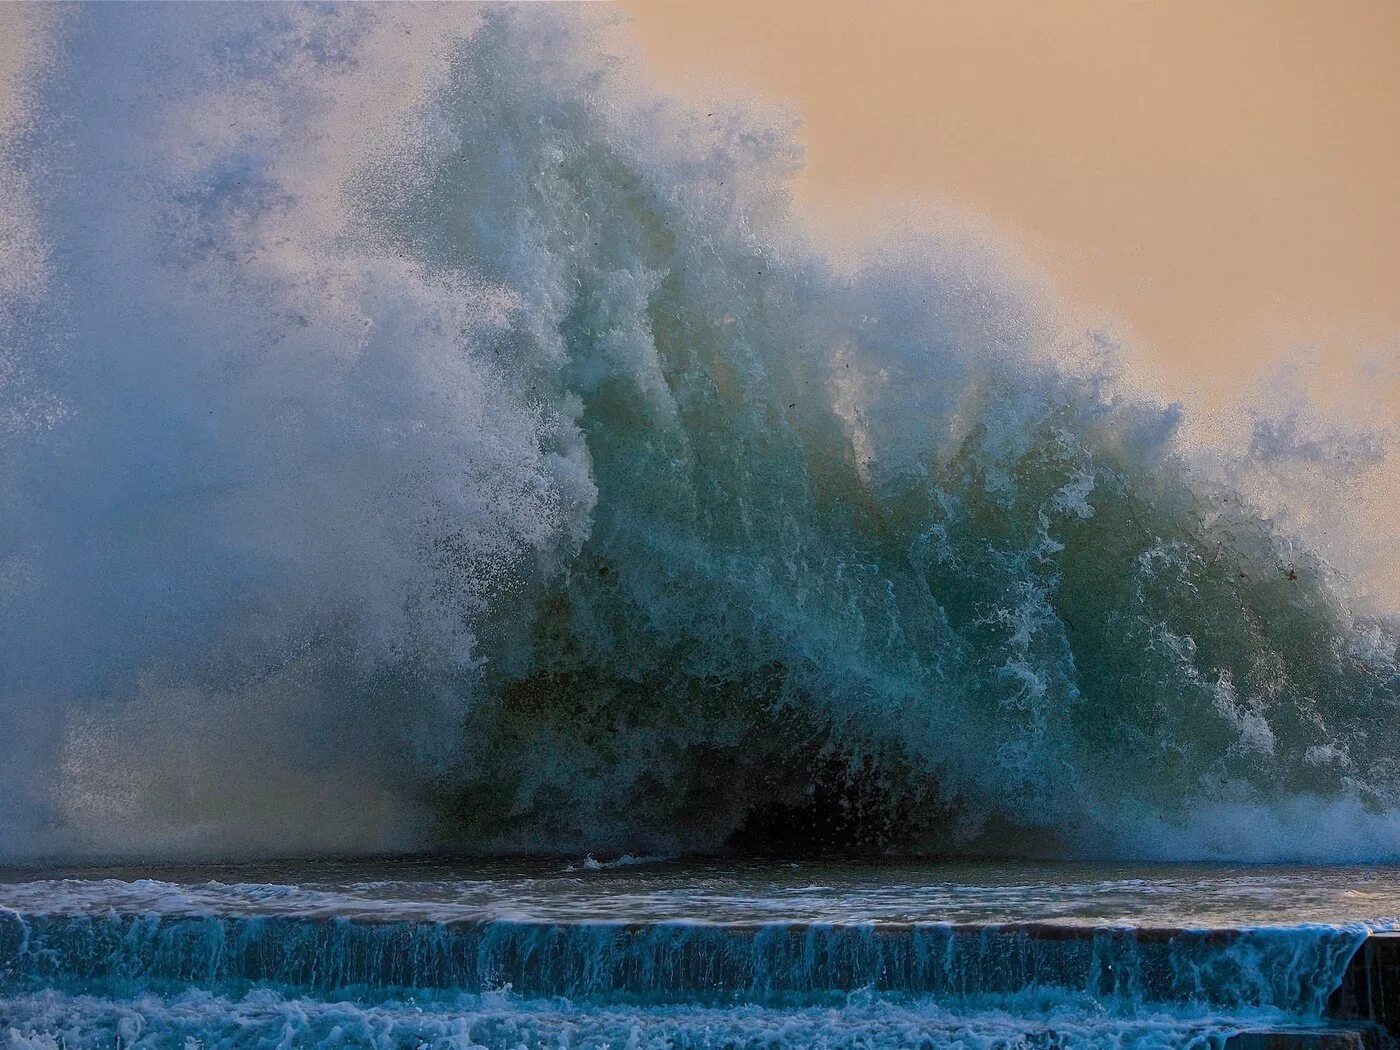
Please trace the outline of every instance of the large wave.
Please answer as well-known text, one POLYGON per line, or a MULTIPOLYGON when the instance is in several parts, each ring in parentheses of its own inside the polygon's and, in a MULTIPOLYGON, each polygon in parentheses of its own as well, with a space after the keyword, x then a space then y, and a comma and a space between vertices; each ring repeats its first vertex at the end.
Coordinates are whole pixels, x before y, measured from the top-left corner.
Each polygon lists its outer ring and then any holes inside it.
POLYGON ((854 259, 824 253, 793 220, 787 195, 800 158, 791 129, 734 106, 695 112, 649 91, 612 16, 558 9, 92 5, 6 15, 24 41, 4 118, 0 382, 1 788, 0 857, 70 854, 211 855, 452 847, 509 851, 710 849, 732 844, 964 851, 1340 857, 1400 854, 1400 683, 1394 627, 1353 607, 1345 580, 1318 554, 1197 466, 1177 438, 1180 410, 1127 392, 1103 347, 1068 348, 1037 283, 991 252, 936 235, 889 238, 854 259))

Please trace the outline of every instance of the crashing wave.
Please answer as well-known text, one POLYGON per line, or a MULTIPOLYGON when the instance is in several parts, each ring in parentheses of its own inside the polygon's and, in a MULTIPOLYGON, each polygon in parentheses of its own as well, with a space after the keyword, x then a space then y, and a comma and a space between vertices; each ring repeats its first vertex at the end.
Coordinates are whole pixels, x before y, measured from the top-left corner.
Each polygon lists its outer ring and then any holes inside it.
POLYGON ((1102 354, 1065 350, 1035 285, 988 252, 908 235, 850 262, 806 239, 787 202, 799 158, 790 129, 733 109, 695 113, 648 90, 609 16, 542 10, 232 7, 88 7, 30 15, 28 72, 11 89, 26 115, 5 129, 7 277, 0 285, 0 650, 4 720, 0 854, 230 854, 414 848, 436 842, 493 851, 665 853, 737 845, 1336 859, 1400 854, 1400 671, 1394 626, 1354 608, 1343 576, 1227 486, 1209 481, 1175 437, 1181 412, 1128 392, 1102 354))

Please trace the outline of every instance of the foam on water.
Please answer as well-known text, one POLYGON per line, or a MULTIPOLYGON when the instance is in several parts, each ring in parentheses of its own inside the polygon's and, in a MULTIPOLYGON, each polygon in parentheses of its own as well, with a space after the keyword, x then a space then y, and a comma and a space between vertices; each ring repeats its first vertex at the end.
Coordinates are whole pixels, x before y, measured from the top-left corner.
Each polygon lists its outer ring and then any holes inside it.
POLYGON ((6 281, 0 282, 0 711, 0 855, 235 855, 397 849, 444 841, 478 850, 661 853, 767 841, 925 850, 1346 859, 1400 853, 1400 683, 1394 626, 1353 604, 1341 573, 1187 454, 1176 435, 1181 410, 1126 391, 1104 347, 1067 345, 1039 286, 994 252, 938 236, 892 239, 857 259, 834 258, 807 241, 786 203, 798 156, 790 129, 734 108, 695 113, 647 91, 607 15, 560 9, 93 5, 11 18, 31 43, 3 111, 6 281))
POLYGON ((1269 1017, 1182 1017, 1166 1013, 1119 1018, 1068 999, 1040 996, 1019 1005, 1017 1012, 991 1007, 975 1012, 955 1012, 930 1002, 903 1003, 859 993, 838 1005, 781 1008, 751 1005, 721 1009, 692 1006, 582 1008, 563 1002, 520 1003, 507 996, 463 996, 449 1006, 415 1001, 374 1004, 289 1000, 275 992, 259 991, 235 999, 194 991, 168 1000, 149 995, 128 1001, 48 993, 8 1001, 10 1017, 0 1031, 17 1050, 50 1050, 107 1047, 118 1037, 129 1048, 193 1044, 200 1047, 359 1046, 390 1049, 406 1045, 442 1050, 568 1046, 648 1048, 779 1047, 848 1048, 884 1046, 965 1048, 969 1050, 1027 1050, 1038 1047, 1129 1050, 1200 1050, 1220 1046, 1228 1035, 1269 1017))
POLYGON ((56 872, 42 879, 20 870, 0 881, 0 906, 22 915, 51 917, 108 916, 333 919, 371 922, 455 923, 488 920, 541 924, 634 923, 895 925, 936 923, 980 926, 1035 923, 1079 928, 1118 927, 1150 930, 1362 925, 1381 930, 1393 928, 1400 903, 1400 871, 1387 867, 1265 868, 1021 863, 856 864, 665 861, 624 866, 508 861, 400 860, 305 864, 272 864, 158 869, 56 872))

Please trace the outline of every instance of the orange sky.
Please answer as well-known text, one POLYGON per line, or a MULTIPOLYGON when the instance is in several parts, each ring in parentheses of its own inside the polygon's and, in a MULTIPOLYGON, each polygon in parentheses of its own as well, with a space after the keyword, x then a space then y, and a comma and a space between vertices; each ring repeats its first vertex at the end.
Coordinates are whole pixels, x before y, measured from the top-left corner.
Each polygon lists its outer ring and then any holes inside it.
POLYGON ((1356 349, 1393 346, 1400 323, 1400 4, 1397 0, 1173 2, 918 0, 623 0, 662 86, 680 91, 737 90, 792 102, 804 117, 808 167, 798 186, 800 204, 825 219, 884 196, 958 202, 985 213, 1027 249, 1089 317, 1112 319, 1183 388, 1206 388, 1217 378, 1239 379, 1266 369, 1299 344, 1314 343, 1334 365, 1356 349))

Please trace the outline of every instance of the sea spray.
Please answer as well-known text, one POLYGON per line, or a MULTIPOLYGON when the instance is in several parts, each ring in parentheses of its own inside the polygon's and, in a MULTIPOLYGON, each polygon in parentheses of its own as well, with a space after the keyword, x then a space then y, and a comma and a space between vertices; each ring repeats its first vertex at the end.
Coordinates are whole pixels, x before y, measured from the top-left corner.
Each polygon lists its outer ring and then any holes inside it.
POLYGON ((0 701, 5 707, 0 853, 215 854, 455 846, 508 851, 703 850, 799 828, 796 846, 1325 858, 1393 856, 1400 848, 1396 632, 1353 608, 1339 573, 1225 487, 1203 481, 1175 439, 1180 411, 1131 394, 1104 368, 1062 365, 1036 288, 989 253, 910 237, 840 264, 806 241, 786 203, 798 157, 790 130, 734 109, 696 113, 647 92, 607 17, 560 10, 126 6, 69 9, 43 29, 44 63, 24 86, 30 117, 5 148, 23 194, 8 203, 42 242, 43 294, 4 288, 0 475, 0 701))

